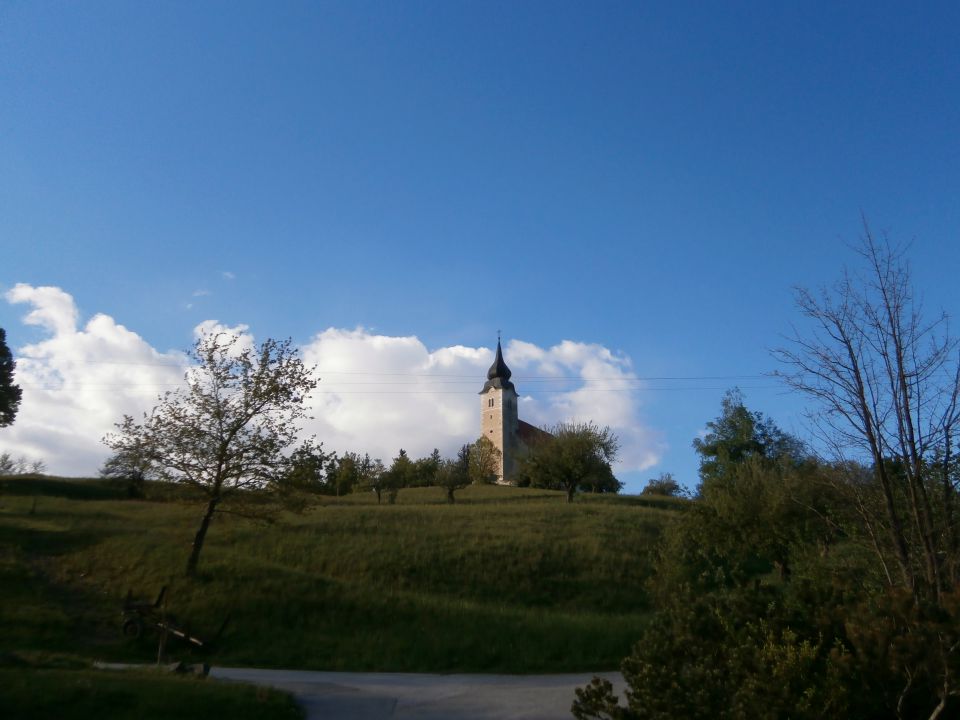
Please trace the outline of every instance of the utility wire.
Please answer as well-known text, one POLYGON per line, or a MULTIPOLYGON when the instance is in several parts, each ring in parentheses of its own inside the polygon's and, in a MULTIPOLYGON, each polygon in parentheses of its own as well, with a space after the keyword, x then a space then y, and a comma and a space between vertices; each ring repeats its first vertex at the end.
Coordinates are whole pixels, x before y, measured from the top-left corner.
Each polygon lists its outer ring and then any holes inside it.
MULTIPOLYGON (((570 393, 587 394, 609 392, 663 392, 686 391, 712 391, 729 389, 729 386, 705 386, 669 387, 625 386, 607 387, 585 386, 572 388, 535 388, 519 394, 522 396, 555 393, 570 393)), ((59 386, 29 383, 20 383, 21 386, 46 391, 59 391, 67 389, 90 388, 107 390, 132 389, 157 389, 167 387, 180 388, 180 384, 162 383, 129 383, 125 384, 109 383, 65 383, 59 386)), ((312 395, 434 395, 451 394, 474 395, 478 394, 476 390, 349 390, 338 390, 333 386, 322 386, 329 389, 313 390, 312 395)), ((741 389, 770 389, 782 387, 779 385, 742 385, 741 389)))

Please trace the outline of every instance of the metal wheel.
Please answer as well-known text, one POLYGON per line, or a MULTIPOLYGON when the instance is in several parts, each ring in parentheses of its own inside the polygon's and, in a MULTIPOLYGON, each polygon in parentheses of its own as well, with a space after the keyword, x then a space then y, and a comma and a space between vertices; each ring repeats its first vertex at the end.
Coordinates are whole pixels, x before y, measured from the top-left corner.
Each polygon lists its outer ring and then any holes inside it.
POLYGON ((122 627, 122 633, 124 637, 135 639, 139 638, 142 635, 143 627, 141 620, 137 618, 128 618, 124 620, 122 627))

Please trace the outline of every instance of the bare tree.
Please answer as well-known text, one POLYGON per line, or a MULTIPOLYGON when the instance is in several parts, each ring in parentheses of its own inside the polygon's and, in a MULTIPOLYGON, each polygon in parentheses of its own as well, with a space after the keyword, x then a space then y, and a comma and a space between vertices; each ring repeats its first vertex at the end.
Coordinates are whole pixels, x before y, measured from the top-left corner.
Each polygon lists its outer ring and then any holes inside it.
POLYGON ((4 452, 0 454, 0 476, 7 475, 42 474, 46 471, 46 463, 42 460, 29 461, 24 455, 14 458, 12 454, 8 452, 4 452))
POLYGON ((879 518, 868 512, 865 519, 874 524, 882 520, 902 583, 912 590, 930 589, 938 596, 946 582, 953 586, 957 578, 956 557, 944 551, 956 547, 955 490, 951 471, 958 418, 957 342, 948 336, 946 315, 940 314, 928 322, 914 296, 903 248, 875 239, 868 231, 859 249, 868 269, 863 280, 846 275, 832 291, 815 295, 804 288, 797 291, 798 306, 815 328, 807 335, 796 334, 791 345, 774 353, 792 369, 789 373, 778 373, 789 385, 818 401, 818 412, 810 416, 819 436, 842 459, 865 459, 884 500, 879 518))
MULTIPOLYGON (((960 384, 957 341, 950 337, 945 313, 925 316, 912 284, 904 247, 873 236, 865 222, 865 237, 857 248, 866 268, 859 276, 848 273, 831 289, 815 293, 805 289, 797 289, 797 304, 811 328, 795 332, 790 344, 774 353, 790 370, 779 374, 788 384, 816 402, 817 408, 810 416, 815 432, 833 454, 834 468, 847 474, 844 487, 890 585, 906 589, 918 607, 929 602, 943 609, 945 594, 956 589, 958 577, 957 496, 955 440, 960 414, 957 401, 960 384)), ((959 690, 948 669, 956 663, 957 637, 938 634, 943 688, 934 718, 946 707, 947 698, 959 690)))
POLYGON ((190 353, 195 365, 185 374, 186 387, 161 395, 158 405, 138 423, 128 415, 117 425, 118 432, 108 435, 103 441, 118 453, 136 454, 150 460, 164 478, 189 484, 203 491, 205 507, 186 566, 187 575, 194 575, 210 522, 225 500, 249 497, 251 491, 268 489, 283 480, 289 465, 286 452, 297 443, 298 421, 306 417, 304 401, 318 381, 297 356, 290 341, 267 340, 257 347, 246 347, 239 336, 223 333, 201 336, 190 353))

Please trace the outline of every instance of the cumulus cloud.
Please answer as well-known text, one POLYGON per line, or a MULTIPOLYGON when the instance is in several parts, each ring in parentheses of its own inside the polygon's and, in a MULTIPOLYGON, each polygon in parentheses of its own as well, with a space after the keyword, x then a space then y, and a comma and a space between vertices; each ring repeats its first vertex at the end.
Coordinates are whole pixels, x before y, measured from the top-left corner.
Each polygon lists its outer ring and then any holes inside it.
POLYGON ((195 340, 212 335, 224 335, 237 338, 237 342, 233 346, 233 355, 237 355, 244 350, 252 351, 255 347, 255 339, 246 324, 240 324, 233 326, 227 326, 215 320, 204 320, 195 327, 193 333, 195 340))
POLYGON ((426 455, 435 447, 448 454, 479 433, 479 382, 492 360, 490 349, 455 346, 431 351, 416 337, 395 337, 373 334, 363 329, 347 330, 330 328, 315 336, 303 349, 304 361, 316 367, 321 381, 312 398, 314 420, 307 427, 330 447, 362 451, 386 459, 395 456, 401 447, 413 456, 426 455))
POLYGON ((96 314, 82 327, 78 327, 79 314, 72 297, 61 289, 18 284, 4 295, 8 303, 28 305, 30 309, 23 319, 26 324, 41 325, 49 336, 42 341, 16 349, 16 381, 24 391, 16 422, 0 434, 0 449, 32 459, 44 459, 51 473, 69 475, 92 474, 108 452, 99 441, 124 414, 138 415, 152 406, 157 394, 181 384, 186 362, 185 356, 178 352, 159 353, 138 335, 103 314, 96 314))
POLYGON ((79 313, 71 296, 58 287, 33 287, 20 282, 5 294, 9 303, 28 303, 34 308, 22 318, 24 323, 30 325, 38 325, 55 334, 74 331, 79 313))
MULTIPOLYGON (((45 328, 48 338, 17 349, 17 381, 25 391, 17 421, 0 435, 0 449, 46 461, 50 472, 68 475, 93 474, 109 452, 99 441, 125 413, 137 416, 151 408, 160 392, 180 386, 188 366, 183 353, 156 351, 145 339, 101 313, 81 327, 74 299, 60 288, 18 285, 5 295, 8 302, 30 307, 22 321, 45 328)), ((327 328, 301 347, 305 362, 316 367, 321 380, 310 400, 312 420, 305 424, 305 433, 317 435, 327 449, 364 451, 388 461, 402 448, 416 458, 436 448, 449 455, 479 434, 480 392, 494 350, 459 345, 430 349, 416 336, 386 336, 364 329, 327 328)), ((662 437, 644 421, 630 360, 601 346, 567 340, 548 348, 514 339, 504 349, 520 398, 520 418, 543 427, 564 420, 589 420, 612 427, 622 439, 620 470, 642 470, 656 464, 663 449, 662 437)), ((242 347, 252 347, 255 339, 246 325, 227 326, 208 319, 194 328, 195 337, 219 332, 239 336, 242 347)))
MULTIPOLYGON (((375 334, 363 329, 346 330, 330 328, 316 335, 303 349, 305 361, 315 365, 322 379, 313 400, 315 419, 308 428, 332 448, 362 450, 385 459, 395 456, 401 446, 413 456, 428 454, 434 446, 451 455, 459 445, 477 436, 480 410, 479 389, 493 358, 493 349, 456 346, 430 350, 416 337, 393 337, 375 334)), ((568 420, 588 421, 611 426, 622 439, 620 470, 643 470, 656 464, 663 450, 662 436, 643 423, 638 402, 639 384, 628 359, 598 345, 565 341, 548 349, 515 339, 503 350, 520 397, 520 418, 541 427, 568 420)))
POLYGON ((661 434, 648 426, 642 417, 638 391, 644 387, 633 372, 630 359, 599 345, 565 340, 559 344, 545 349, 520 341, 511 342, 505 351, 511 359, 509 363, 515 374, 513 379, 521 395, 519 409, 521 418, 538 426, 549 426, 561 421, 593 422, 601 426, 608 425, 616 431, 622 445, 618 468, 631 471, 644 470, 657 464, 665 448, 661 434), (524 376, 529 378, 524 385, 524 376))

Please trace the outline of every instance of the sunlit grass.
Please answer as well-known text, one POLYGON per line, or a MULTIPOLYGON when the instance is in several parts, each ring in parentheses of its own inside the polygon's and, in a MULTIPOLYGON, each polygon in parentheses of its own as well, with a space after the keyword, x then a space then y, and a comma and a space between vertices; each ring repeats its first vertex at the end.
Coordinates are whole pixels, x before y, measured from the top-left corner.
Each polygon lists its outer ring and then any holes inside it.
POLYGON ((611 669, 627 651, 646 619, 645 585, 651 568, 650 553, 669 512, 622 499, 584 498, 570 506, 561 492, 475 486, 458 492, 456 505, 448 505, 440 488, 402 490, 395 505, 377 505, 373 493, 326 499, 303 515, 290 515, 270 524, 225 516, 214 522, 200 561, 200 577, 189 582, 182 573, 201 507, 177 502, 75 499, 55 495, 0 495, 0 649, 64 650, 109 659, 150 659, 157 653, 154 637, 130 644, 119 637, 119 610, 127 590, 152 601, 162 585, 168 585, 168 609, 202 637, 213 635, 228 614, 232 617, 214 660, 221 664, 349 670, 550 672, 611 669))

